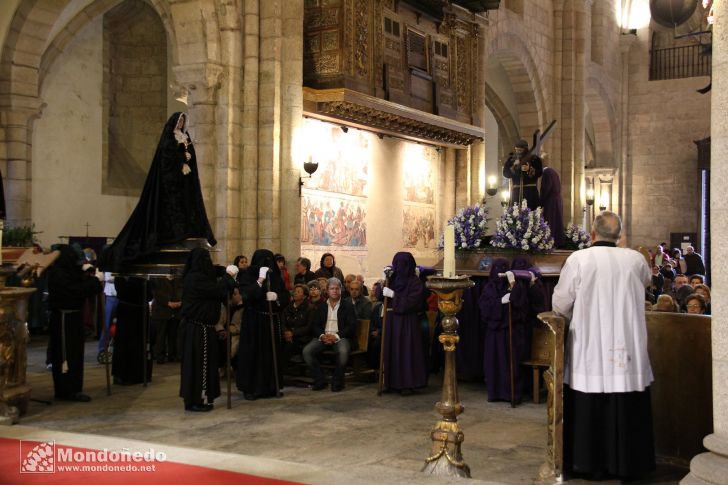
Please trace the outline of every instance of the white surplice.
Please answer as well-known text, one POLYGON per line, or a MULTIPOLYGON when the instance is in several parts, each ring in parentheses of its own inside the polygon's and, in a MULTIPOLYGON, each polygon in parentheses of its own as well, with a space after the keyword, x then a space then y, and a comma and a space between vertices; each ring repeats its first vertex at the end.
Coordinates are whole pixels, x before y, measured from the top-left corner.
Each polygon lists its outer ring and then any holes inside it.
POLYGON ((645 319, 645 287, 651 283, 651 273, 644 257, 638 252, 630 249, 605 246, 594 246, 573 253, 567 260, 562 270, 552 298, 553 311, 569 319, 570 323, 566 346, 564 382, 575 390, 587 393, 610 393, 642 391, 654 380, 647 350, 647 333, 645 319))

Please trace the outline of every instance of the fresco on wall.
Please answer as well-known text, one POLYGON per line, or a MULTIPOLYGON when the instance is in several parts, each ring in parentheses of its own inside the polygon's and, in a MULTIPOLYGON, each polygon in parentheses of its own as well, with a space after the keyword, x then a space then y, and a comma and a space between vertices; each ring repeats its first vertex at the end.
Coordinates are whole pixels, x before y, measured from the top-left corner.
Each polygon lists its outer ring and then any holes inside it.
POLYGON ((304 190, 302 201, 301 228, 301 245, 344 247, 365 247, 367 242, 366 237, 366 201, 359 198, 340 195, 333 196, 329 194, 304 190))
POLYGON ((338 126, 307 119, 306 128, 306 139, 304 143, 309 144, 310 159, 319 163, 318 169, 306 183, 306 187, 313 190, 364 197, 368 196, 369 173, 371 156, 370 135, 359 130, 351 129, 345 134, 338 126))
POLYGON ((406 146, 405 151, 403 185, 404 183, 404 200, 408 202, 413 202, 427 204, 434 204, 434 192, 436 184, 435 169, 439 156, 435 148, 410 143, 406 146))
POLYGON ((402 243, 403 247, 408 250, 427 251, 433 251, 436 249, 435 236, 435 207, 405 204, 403 210, 402 243))

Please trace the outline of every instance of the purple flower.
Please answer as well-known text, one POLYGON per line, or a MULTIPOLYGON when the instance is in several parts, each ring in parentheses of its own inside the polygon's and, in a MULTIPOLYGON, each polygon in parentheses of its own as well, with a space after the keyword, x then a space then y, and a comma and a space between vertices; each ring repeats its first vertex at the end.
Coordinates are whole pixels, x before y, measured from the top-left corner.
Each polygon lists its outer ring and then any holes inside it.
POLYGON ((590 247, 592 242, 590 235, 576 224, 570 223, 565 230, 566 245, 566 249, 578 250, 590 247))
POLYGON ((539 206, 534 212, 528 208, 524 200, 520 208, 516 202, 512 207, 506 209, 496 224, 496 231, 491 240, 491 246, 499 248, 514 249, 533 252, 547 252, 553 249, 554 242, 548 225, 542 217, 542 210, 539 206))
MULTIPOLYGON (((482 240, 486 233, 489 210, 485 205, 479 204, 461 209, 453 218, 448 220, 448 225, 454 226, 455 230, 455 247, 458 249, 474 249, 482 246, 482 240)), ((441 234, 439 245, 440 248, 444 247, 444 236, 441 234)))

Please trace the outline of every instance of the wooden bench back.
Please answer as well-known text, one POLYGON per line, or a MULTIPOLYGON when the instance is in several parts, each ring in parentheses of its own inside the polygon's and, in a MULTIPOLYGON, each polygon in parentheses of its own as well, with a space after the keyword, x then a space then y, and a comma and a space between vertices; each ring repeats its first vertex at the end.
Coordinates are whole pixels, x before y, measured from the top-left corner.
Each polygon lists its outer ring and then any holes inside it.
POLYGON ((358 343, 358 350, 363 352, 367 352, 368 348, 369 337, 370 329, 370 319, 359 319, 356 326, 355 333, 355 338, 358 343))
POLYGON ((704 437, 712 432, 712 369, 711 320, 710 316, 648 311, 646 317, 648 336, 648 352, 655 380, 650 387, 656 454, 685 467, 695 455, 704 451, 702 443, 704 437))

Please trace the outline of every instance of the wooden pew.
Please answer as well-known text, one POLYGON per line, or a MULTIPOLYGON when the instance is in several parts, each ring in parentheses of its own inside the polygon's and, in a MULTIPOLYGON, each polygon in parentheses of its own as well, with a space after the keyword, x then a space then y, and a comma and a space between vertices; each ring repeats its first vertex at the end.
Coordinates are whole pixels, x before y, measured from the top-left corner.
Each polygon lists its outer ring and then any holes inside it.
MULTIPOLYGON (((648 337, 648 350, 655 381, 650 385, 656 453, 658 461, 686 467, 694 456, 704 451, 702 439, 712 432, 712 377, 711 318, 707 316, 647 311, 646 318, 648 337)), ((555 480, 562 475, 563 459, 563 384, 565 337, 568 332, 568 326, 564 319, 548 312, 537 315, 551 334, 547 359, 550 367, 543 373, 548 392, 547 411, 547 445, 546 460, 539 472, 540 480, 555 480)))
POLYGON ((648 311, 646 317, 648 336, 648 350, 655 380, 651 386, 651 394, 656 453, 660 461, 686 467, 695 455, 705 451, 702 444, 703 438, 712 432, 712 371, 711 320, 710 316, 648 311))

